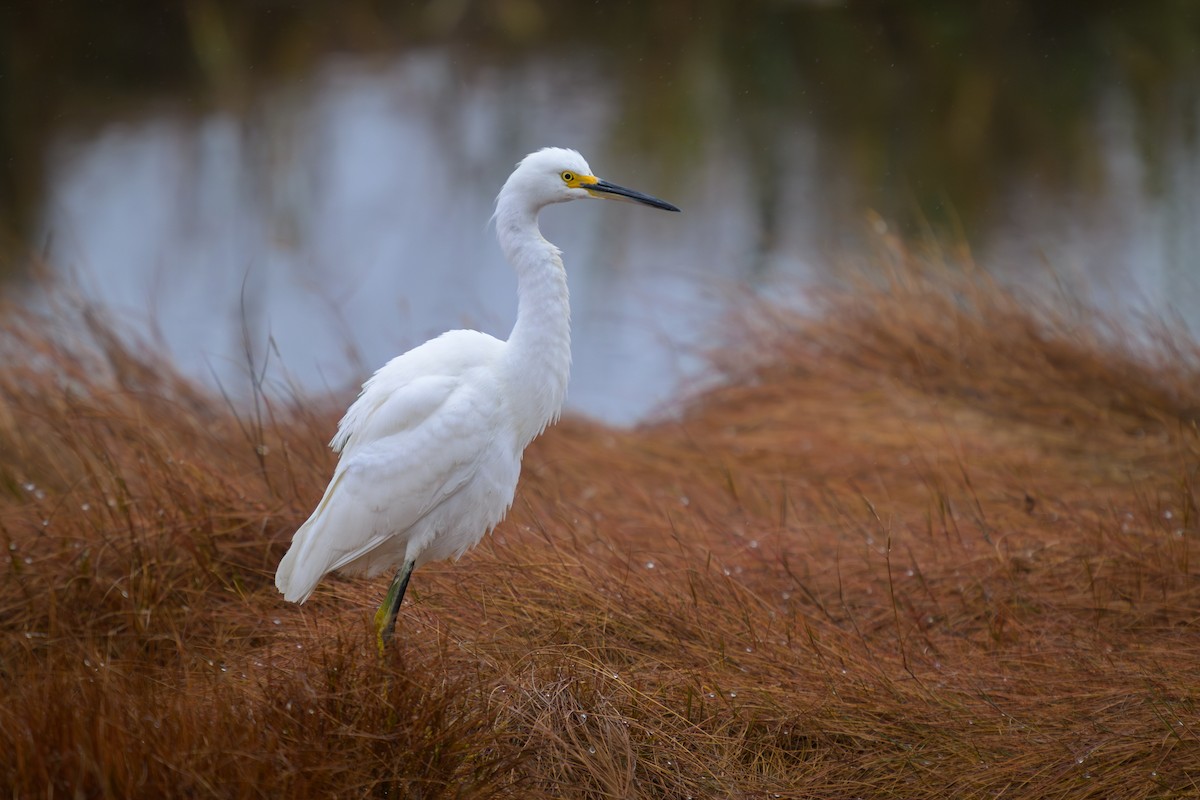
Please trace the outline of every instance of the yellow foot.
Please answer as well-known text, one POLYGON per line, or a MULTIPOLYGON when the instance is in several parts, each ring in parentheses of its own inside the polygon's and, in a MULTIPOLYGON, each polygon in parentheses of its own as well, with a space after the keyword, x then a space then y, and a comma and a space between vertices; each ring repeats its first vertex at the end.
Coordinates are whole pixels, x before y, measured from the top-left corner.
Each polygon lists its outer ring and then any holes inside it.
POLYGON ((376 641, 381 657, 385 654, 386 649, 393 638, 397 615, 413 568, 413 561, 408 561, 397 573, 391 584, 383 602, 379 608, 374 618, 376 634, 376 641))
POLYGON ((386 644, 383 633, 387 615, 387 610, 386 605, 378 609, 374 617, 374 625, 376 636, 376 642, 379 654, 382 658, 386 653, 386 644))

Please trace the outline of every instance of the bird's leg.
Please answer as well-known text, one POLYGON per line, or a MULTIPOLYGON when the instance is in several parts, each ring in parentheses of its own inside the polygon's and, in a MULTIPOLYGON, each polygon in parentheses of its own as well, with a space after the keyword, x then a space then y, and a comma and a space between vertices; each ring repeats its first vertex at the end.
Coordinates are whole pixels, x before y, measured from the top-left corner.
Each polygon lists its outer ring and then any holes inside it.
POLYGON ((393 639, 397 616, 414 566, 414 561, 410 560, 405 562, 395 575, 383 602, 375 616, 375 621, 377 636, 377 644, 381 654, 393 639))

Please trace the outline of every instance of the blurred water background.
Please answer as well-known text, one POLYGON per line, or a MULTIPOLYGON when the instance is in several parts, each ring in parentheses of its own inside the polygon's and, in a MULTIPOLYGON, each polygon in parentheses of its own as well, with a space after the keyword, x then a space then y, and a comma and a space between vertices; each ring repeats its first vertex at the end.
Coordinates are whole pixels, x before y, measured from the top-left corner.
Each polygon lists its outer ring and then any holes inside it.
POLYGON ((956 0, 707 0, 611 0, 587 4, 546 0, 426 0, 422 2, 189 0, 111 4, 12 0, 0 9, 0 292, 39 303, 41 269, 65 276, 131 330, 160 341, 188 374, 238 395, 248 388, 246 346, 274 383, 308 392, 344 391, 395 354, 450 327, 471 326, 505 337, 515 314, 515 282, 486 226, 497 190, 520 155, 547 144, 576 147, 603 177, 666 198, 685 209, 678 217, 620 204, 575 204, 546 211, 542 230, 566 252, 575 320, 575 363, 568 408, 613 422, 629 424, 654 413, 702 370, 704 349, 720 343, 726 314, 755 294, 801 303, 806 290, 871 269, 881 230, 961 250, 1004 282, 1075 293, 1133 327, 1148 315, 1200 331, 1200 3, 1177 0, 960 3, 956 0))

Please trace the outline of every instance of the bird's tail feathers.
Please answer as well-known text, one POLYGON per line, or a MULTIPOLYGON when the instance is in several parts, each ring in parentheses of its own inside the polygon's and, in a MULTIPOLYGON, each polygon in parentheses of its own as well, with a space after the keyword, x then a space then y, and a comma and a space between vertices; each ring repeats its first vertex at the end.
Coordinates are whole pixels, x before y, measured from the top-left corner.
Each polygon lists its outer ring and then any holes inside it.
POLYGON ((315 514, 299 528, 293 538, 292 544, 280 563, 275 576, 275 585, 288 602, 304 603, 311 595, 319 582, 327 571, 326 565, 314 563, 313 559, 308 557, 311 545, 315 538, 317 515, 315 514))

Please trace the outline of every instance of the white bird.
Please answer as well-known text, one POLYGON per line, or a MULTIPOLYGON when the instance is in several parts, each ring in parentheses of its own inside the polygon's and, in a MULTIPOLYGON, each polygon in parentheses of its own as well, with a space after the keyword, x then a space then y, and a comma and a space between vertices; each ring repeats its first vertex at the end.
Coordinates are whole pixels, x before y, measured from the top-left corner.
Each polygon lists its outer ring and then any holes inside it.
POLYGON ((537 215, 546 205, 584 198, 624 199, 671 211, 680 210, 667 202, 596 178, 579 152, 548 147, 524 157, 501 189, 493 216, 500 246, 518 276, 518 309, 516 321, 507 342, 473 330, 451 330, 391 360, 364 383, 360 394, 344 416, 330 445, 341 457, 326 491, 310 518, 298 529, 276 572, 276 585, 288 601, 303 603, 329 571, 373 576, 398 568, 375 620, 381 646, 392 638, 397 614, 413 569, 428 562, 462 555, 500 522, 513 502, 524 448, 559 416, 566 391, 571 360, 568 286, 560 251, 540 234, 537 215))

